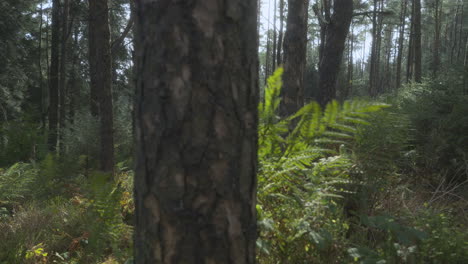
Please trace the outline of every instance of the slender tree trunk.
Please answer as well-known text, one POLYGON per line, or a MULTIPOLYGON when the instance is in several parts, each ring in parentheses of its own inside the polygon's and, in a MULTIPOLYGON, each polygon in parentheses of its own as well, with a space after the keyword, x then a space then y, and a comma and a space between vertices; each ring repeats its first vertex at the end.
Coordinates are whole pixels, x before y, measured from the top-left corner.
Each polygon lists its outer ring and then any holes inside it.
POLYGON ((70 76, 68 84, 70 101, 69 108, 69 117, 70 123, 73 123, 75 118, 75 111, 77 99, 80 95, 79 94, 79 90, 77 86, 77 71, 78 55, 77 51, 79 47, 78 41, 79 37, 78 35, 79 33, 79 28, 75 27, 73 38, 72 61, 71 63, 70 76))
POLYGON ((414 38, 414 76, 415 82, 420 83, 422 82, 422 60, 421 37, 421 0, 414 0, 414 11, 415 9, 414 16, 414 31, 415 29, 414 38))
POLYGON ((439 51, 440 43, 441 22, 442 8, 443 0, 435 0, 434 5, 434 39, 433 50, 432 73, 433 77, 437 77, 439 69, 440 59, 439 51))
MULTIPOLYGON (((49 87, 50 85, 50 70, 49 51, 49 38, 50 40, 49 33, 49 27, 47 26, 45 28, 46 39, 45 40, 45 54, 46 64, 47 80, 49 80, 49 87)), ((49 16, 47 11, 46 13, 46 25, 50 25, 49 24, 49 16)), ((48 113, 48 107, 47 105, 46 116, 48 113)))
POLYGON ((404 41, 405 25, 407 9, 407 1, 409 0, 403 0, 401 6, 402 11, 400 17, 400 26, 398 42, 398 53, 396 63, 396 89, 400 88, 401 82, 401 73, 403 53, 404 41))
POLYGON ((136 224, 135 231, 135 263, 187 263, 218 263, 247 264, 255 263, 256 231, 256 190, 258 73, 256 0, 216 0, 208 2, 204 0, 183 1, 160 0, 156 1, 137 1, 137 54, 138 68, 136 121, 137 137, 137 167, 135 181, 136 224))
POLYGON ((282 63, 282 55, 281 57, 283 42, 283 37, 284 17, 284 0, 278 0, 280 1, 279 5, 280 19, 280 27, 279 31, 277 48, 276 55, 277 57, 276 62, 277 60, 277 65, 281 65, 282 63))
POLYGON ((347 79, 345 91, 343 95, 343 99, 347 99, 352 90, 353 84, 353 68, 354 60, 353 62, 354 42, 354 24, 351 25, 351 30, 350 34, 348 38, 348 50, 347 71, 347 79))
POLYGON ((292 114, 298 110, 304 104, 304 84, 303 86, 304 72, 306 63, 307 41, 307 25, 309 0, 288 0, 288 6, 287 25, 283 44, 284 54, 283 62, 284 64, 284 68, 282 96, 280 107, 280 116, 287 116, 292 114))
POLYGON ((270 76, 272 71, 270 65, 271 65, 270 61, 271 57, 270 55, 271 53, 271 49, 270 30, 268 26, 267 34, 267 38, 265 60, 265 76, 264 83, 266 86, 268 77, 270 76))
POLYGON ((89 13, 88 36, 88 44, 89 48, 88 52, 89 60, 90 86, 90 112, 93 117, 98 117, 99 113, 99 98, 98 94, 99 90, 99 86, 96 82, 98 81, 97 60, 97 55, 98 57, 96 46, 97 48, 98 43, 96 43, 97 33, 97 17, 100 15, 98 10, 96 10, 96 1, 100 0, 88 0, 89 4, 89 13))
POLYGON ((457 55, 457 61, 459 61, 463 60, 461 52, 464 47, 465 46, 463 42, 464 40, 463 34, 464 24, 464 6, 465 2, 462 2, 461 9, 460 21, 459 32, 459 39, 457 55))
POLYGON ((65 126, 66 100, 67 86, 66 88, 67 56, 67 48, 69 32, 68 31, 68 26, 69 8, 69 0, 64 0, 64 4, 62 10, 62 18, 61 29, 62 27, 61 36, 61 48, 60 65, 59 88, 59 125, 60 129, 59 148, 60 155, 62 155, 64 150, 63 139, 63 134, 65 126))
POLYGON ((370 96, 375 96, 377 93, 377 84, 376 80, 378 79, 378 73, 377 73, 379 65, 378 66, 377 46, 378 40, 380 37, 380 32, 378 32, 378 13, 377 15, 378 10, 377 8, 379 0, 374 0, 373 3, 372 26, 372 40, 370 60, 369 84, 369 92, 368 92, 370 96))
POLYGON ((467 36, 465 46, 464 66, 464 70, 463 87, 464 87, 463 92, 466 96, 468 93, 468 34, 467 36))
POLYGON ((412 0, 411 15, 410 34, 408 48, 407 68, 406 77, 406 82, 410 82, 413 78, 414 66, 414 36, 415 32, 414 28, 415 22, 415 11, 414 7, 415 7, 414 0, 412 0))
POLYGON ((46 99, 47 94, 44 88, 44 78, 42 70, 42 48, 43 26, 43 5, 41 2, 40 7, 39 15, 40 17, 39 32, 38 51, 38 59, 37 64, 38 62, 39 84, 39 88, 41 92, 41 123, 44 130, 45 132, 46 130, 46 122, 47 108, 46 104, 47 98, 46 99))
POLYGON ((100 122, 100 169, 105 172, 113 172, 114 160, 113 133, 113 114, 112 91, 112 78, 110 36, 108 13, 108 5, 107 0, 89 0, 89 15, 90 19, 89 26, 89 53, 91 85, 91 89, 97 97, 99 118, 100 122))
MULTIPOLYGON (((324 106, 336 97, 336 83, 344 51, 346 38, 348 34, 353 12, 353 0, 334 0, 333 15, 330 16, 330 20, 321 21, 322 43, 319 66, 319 95, 318 100, 321 105, 324 106)), ((325 18, 327 15, 328 10, 325 10, 325 18)))
POLYGON ((457 0, 457 6, 454 18, 452 24, 452 26, 450 34, 451 44, 450 59, 450 63, 453 63, 453 59, 455 54, 455 50, 457 42, 458 30, 458 22, 459 12, 460 6, 457 0))
POLYGON ((276 13, 277 12, 276 7, 276 0, 272 0, 274 1, 274 6, 273 25, 273 37, 272 56, 272 72, 274 72, 277 66, 277 60, 276 62, 277 55, 276 57, 277 45, 277 35, 276 22, 277 18, 276 13))
POLYGON ((49 150, 55 151, 57 145, 58 133, 58 118, 59 96, 59 55, 60 33, 60 18, 59 20, 60 12, 60 0, 53 0, 52 5, 52 26, 51 49, 51 61, 49 77, 49 116, 48 114, 49 121, 49 125, 48 142, 49 150))

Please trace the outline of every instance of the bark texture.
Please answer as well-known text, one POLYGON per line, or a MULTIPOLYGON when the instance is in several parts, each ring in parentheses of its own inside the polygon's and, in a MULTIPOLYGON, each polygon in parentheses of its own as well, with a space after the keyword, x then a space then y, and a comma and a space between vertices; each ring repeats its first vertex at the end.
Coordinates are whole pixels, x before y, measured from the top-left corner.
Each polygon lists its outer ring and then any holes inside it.
POLYGON ((90 68, 92 112, 97 110, 95 108, 97 103, 98 112, 100 123, 100 169, 105 172, 112 172, 114 163, 113 120, 112 83, 110 34, 108 14, 109 13, 107 0, 89 0, 89 54, 90 68))
POLYGON ((288 10, 286 30, 285 34, 283 47, 284 53, 283 63, 284 63, 283 87, 281 91, 282 97, 280 107, 280 115, 287 116, 296 112, 304 103, 304 86, 303 81, 306 62, 307 34, 307 24, 309 0, 288 0, 288 10))
MULTIPOLYGON (((333 14, 329 16, 325 10, 325 19, 321 19, 322 15, 318 16, 321 28, 321 33, 322 41, 320 50, 319 73, 319 93, 318 102, 323 106, 336 97, 336 83, 345 46, 346 38, 348 34, 353 12, 353 0, 335 0, 333 7, 333 14)), ((318 8, 313 8, 318 15, 318 8)))
POLYGON ((231 263, 236 264, 255 263, 256 217, 257 114, 258 92, 257 0, 209 0, 178 1, 162 0, 157 1, 141 0, 137 2, 137 35, 136 39, 137 73, 136 137, 137 145, 137 167, 135 181, 136 224, 135 231, 135 263, 231 263))

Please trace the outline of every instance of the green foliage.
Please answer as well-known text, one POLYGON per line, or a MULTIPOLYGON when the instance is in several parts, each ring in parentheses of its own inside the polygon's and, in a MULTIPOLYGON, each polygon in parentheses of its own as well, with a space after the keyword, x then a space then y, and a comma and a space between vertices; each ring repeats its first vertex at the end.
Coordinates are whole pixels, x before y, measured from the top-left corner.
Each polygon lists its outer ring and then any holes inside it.
POLYGON ((25 199, 30 198, 32 188, 35 181, 35 177, 39 170, 32 165, 25 163, 17 163, 12 166, 4 171, 0 170, 0 203, 4 202, 13 201, 20 201, 25 199))
POLYGON ((16 120, 18 121, 6 122, 0 122, 0 166, 7 166, 20 161, 27 162, 31 159, 42 158, 45 152, 45 147, 42 143, 44 140, 44 136, 40 131, 39 126, 28 120, 16 120))
POLYGON ((63 135, 63 144, 65 147, 65 158, 71 160, 75 160, 82 155, 86 156, 91 164, 87 164, 90 168, 94 167, 98 156, 100 142, 98 137, 99 133, 99 122, 98 118, 94 117, 88 112, 79 111, 75 115, 72 123, 68 123, 64 130, 62 131, 63 135))
POLYGON ((424 240, 420 248, 420 256, 424 259, 425 263, 466 263, 468 260, 468 234, 466 231, 468 228, 464 219, 458 219, 453 216, 451 212, 446 213, 429 209, 428 209, 421 212, 415 220, 415 225, 424 230, 428 233, 428 238, 424 240))
POLYGON ((132 189, 132 173, 125 171, 119 173, 116 181, 109 179, 108 175, 93 173, 87 178, 83 175, 76 175, 72 177, 63 177, 64 168, 65 164, 59 163, 53 155, 49 155, 37 165, 24 163, 18 163, 5 170, 0 170, 0 263, 16 264, 23 263, 101 263, 106 258, 111 257, 115 263, 123 263, 131 256, 132 228, 123 221, 132 218, 134 208, 132 198, 130 193, 132 189))
POLYGON ((414 148, 416 159, 418 166, 430 171, 447 175, 448 180, 454 179, 459 182, 468 178, 468 132, 468 103, 468 96, 463 94, 447 80, 441 79, 442 80, 409 85, 402 91, 397 99, 397 103, 401 112, 407 113, 414 127, 414 139, 413 143, 416 147, 414 148))
POLYGON ((351 181, 350 175, 351 161, 346 153, 356 135, 359 126, 367 124, 371 113, 378 111, 388 105, 359 101, 348 101, 341 105, 333 101, 322 111, 319 105, 313 102, 306 105, 293 115, 282 119, 278 117, 277 113, 280 102, 281 76, 282 70, 278 69, 268 81, 268 85, 265 90, 265 101, 259 105, 260 124, 259 129, 259 144, 260 172, 258 176, 258 203, 259 223, 261 234, 257 243, 260 249, 259 263, 309 263, 338 261, 343 258, 343 240, 346 232, 349 227, 343 218, 340 201, 344 194, 348 192, 347 188, 351 181))
POLYGON ((86 218, 84 223, 87 227, 90 233, 87 250, 91 254, 99 254, 95 257, 101 256, 103 252, 109 251, 113 253, 115 257, 122 259, 129 255, 128 248, 122 247, 122 235, 127 237, 131 236, 130 227, 123 222, 121 203, 124 192, 120 182, 115 184, 110 175, 96 172, 92 174, 86 189, 89 190, 88 208, 86 218))

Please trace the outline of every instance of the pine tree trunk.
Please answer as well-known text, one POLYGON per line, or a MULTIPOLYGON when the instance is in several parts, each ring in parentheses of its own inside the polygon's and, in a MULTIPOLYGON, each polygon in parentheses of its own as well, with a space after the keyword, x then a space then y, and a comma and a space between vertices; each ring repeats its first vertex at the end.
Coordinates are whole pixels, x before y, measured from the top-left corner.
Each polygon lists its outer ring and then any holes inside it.
POLYGON ((354 63, 353 59, 354 45, 354 24, 352 24, 350 34, 348 38, 348 50, 347 71, 347 79, 345 89, 343 96, 343 99, 347 99, 352 90, 353 84, 353 73, 354 63))
MULTIPOLYGON (((97 102, 100 124, 100 169, 105 172, 113 172, 114 160, 113 133, 113 114, 112 91, 112 78, 110 36, 108 13, 108 5, 107 0, 89 0, 89 15, 90 19, 89 26, 89 53, 91 85, 91 91, 94 91, 96 97, 97 95, 97 102)), ((92 103, 96 98, 92 98, 92 103)))
POLYGON ((421 38, 421 0, 414 0, 414 35, 414 78, 415 82, 420 83, 422 82, 422 61, 421 38))
POLYGON ((396 64, 397 62, 396 71, 396 89, 400 88, 401 82, 401 73, 403 53, 404 39, 406 15, 407 11, 407 1, 409 0, 403 0, 401 6, 402 4, 402 11, 400 17, 400 26, 398 42, 398 52, 397 59, 396 64))
POLYGON ((277 57, 276 62, 277 60, 277 65, 282 65, 282 55, 281 57, 283 42, 283 37, 284 17, 284 0, 278 0, 280 1, 279 5, 280 19, 280 27, 278 35, 278 39, 276 55, 277 57))
POLYGON ((460 21, 459 32, 459 39, 457 55, 457 62, 463 60, 461 52, 464 47, 464 42, 463 44, 464 38, 463 34, 464 26, 464 17, 465 19, 464 10, 464 6, 465 2, 462 2, 461 9, 460 21))
POLYGON ((435 0, 434 7, 434 35, 433 54, 432 69, 432 73, 433 77, 437 77, 439 69, 440 59, 439 51, 440 43, 441 21, 442 8, 443 0, 435 0))
POLYGON ((373 6, 372 25, 372 40, 371 49, 370 60, 369 65, 370 63, 369 82, 369 92, 368 92, 370 96, 375 96, 376 94, 377 87, 376 86, 376 64, 377 37, 377 26, 378 28, 377 21, 377 8, 378 0, 374 0, 373 6))
POLYGON ((411 13, 411 18, 410 31, 408 45, 408 55, 407 62, 406 81, 407 83, 411 81, 413 77, 414 67, 414 36, 415 32, 414 27, 415 23, 415 11, 414 6, 415 8, 414 0, 412 0, 411 13))
POLYGON ((69 35, 68 30, 69 4, 69 0, 64 0, 64 4, 62 10, 62 21, 61 25, 62 29, 61 36, 61 52, 60 61, 59 94, 59 128, 60 126, 59 151, 60 155, 62 155, 64 150, 63 137, 63 133, 65 126, 66 100, 67 86, 66 88, 67 56, 68 37, 69 35))
POLYGON ((273 26, 273 37, 272 56, 272 71, 273 73, 276 69, 277 65, 277 58, 276 54, 277 50, 277 35, 276 22, 277 18, 276 13, 276 0, 272 0, 274 1, 274 5, 273 26))
MULTIPOLYGON (((39 82, 39 88, 41 92, 41 124, 45 132, 46 130, 46 125, 47 107, 46 103, 47 99, 47 94, 44 88, 44 81, 42 65, 42 52, 43 24, 43 3, 40 4, 39 17, 40 17, 39 30, 38 53, 38 58, 37 62, 38 66, 39 82)), ((46 49, 48 48, 47 46, 46 49)))
POLYGON ((137 167, 135 181, 136 224, 135 231, 135 263, 219 263, 246 264, 255 263, 256 229, 256 186, 258 77, 257 0, 214 0, 208 2, 204 0, 182 1, 160 0, 156 1, 137 1, 137 35, 136 39, 137 69, 137 102, 136 113, 137 167))
POLYGON ((467 35, 465 46, 464 66, 464 70, 463 85, 463 92, 466 96, 468 93, 468 37, 467 35))
POLYGON ((75 27, 73 38, 72 59, 70 72, 69 77, 68 87, 70 100, 69 108, 69 117, 70 123, 74 123, 77 100, 80 96, 80 92, 77 86, 77 73, 78 55, 76 51, 78 50, 79 46, 78 42, 79 38, 79 28, 75 27))
POLYGON ((302 107, 304 102, 304 86, 303 81, 306 62, 307 42, 307 25, 309 0, 288 0, 288 10, 286 30, 283 44, 284 54, 283 61, 284 65, 283 86, 281 93, 282 98, 280 106, 280 116, 287 116, 292 114, 302 107))
POLYGON ((48 146, 50 151, 55 151, 57 145, 58 133, 58 124, 59 90, 59 55, 60 33, 60 0, 53 0, 52 5, 52 25, 51 48, 51 58, 49 78, 49 103, 48 118, 49 123, 48 142, 48 146))
POLYGON ((328 23, 321 22, 321 29, 322 33, 320 58, 319 67, 319 94, 318 101, 323 107, 325 105, 336 97, 336 83, 339 72, 345 46, 346 38, 348 34, 353 12, 353 0, 334 0, 333 13, 328 23))

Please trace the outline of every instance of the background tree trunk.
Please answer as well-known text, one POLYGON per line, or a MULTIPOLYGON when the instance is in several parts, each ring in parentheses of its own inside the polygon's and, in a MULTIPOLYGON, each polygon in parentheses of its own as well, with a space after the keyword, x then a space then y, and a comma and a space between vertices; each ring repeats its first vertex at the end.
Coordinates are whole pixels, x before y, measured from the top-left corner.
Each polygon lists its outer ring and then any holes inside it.
POLYGON ((281 57, 283 42, 283 37, 284 17, 284 0, 278 0, 280 1, 279 4, 280 22, 280 26, 278 35, 278 39, 276 55, 277 57, 276 62, 277 60, 277 65, 282 65, 282 55, 281 57))
POLYGON ((353 58, 354 44, 354 26, 352 23, 351 27, 351 31, 348 37, 348 48, 347 69, 347 79, 343 95, 343 99, 347 99, 349 96, 352 90, 353 83, 353 74, 354 62, 353 58))
MULTIPOLYGON (((112 172, 114 164, 113 127, 112 81, 111 56, 110 35, 108 13, 108 5, 107 0, 89 0, 89 15, 90 19, 89 26, 89 53, 91 85, 91 89, 97 97, 100 125, 100 169, 105 172, 112 172)), ((95 100, 91 98, 92 103, 95 100)))
POLYGON ((420 83, 422 80, 422 61, 421 38, 421 0, 414 0, 414 81, 420 83))
POLYGON ((257 125, 258 87, 257 0, 172 1, 137 1, 137 102, 136 113, 137 167, 135 181, 136 224, 135 233, 135 263, 231 263, 242 264, 255 263, 256 232, 256 201, 257 125))
POLYGON ((281 93, 282 93, 282 98, 280 106, 280 115, 285 116, 291 115, 299 109, 304 104, 304 86, 303 81, 306 62, 307 42, 307 25, 309 0, 288 0, 288 10, 286 30, 283 44, 284 54, 283 61, 284 65, 283 86, 281 93))
POLYGON ((277 58, 276 54, 277 50, 277 32, 276 23, 277 19, 276 12, 277 14, 276 5, 276 0, 274 0, 274 6, 273 11, 274 9, 273 20, 273 37, 272 56, 272 71, 273 73, 276 69, 277 65, 277 58))
POLYGON ((439 69, 440 59, 439 49, 440 45, 440 36, 441 28, 442 22, 441 24, 442 7, 443 1, 441 0, 435 0, 434 5, 434 37, 433 52, 432 73, 433 77, 437 77, 439 69))
POLYGON ((415 12, 414 5, 415 7, 414 1, 416 0, 412 0, 411 13, 411 20, 409 37, 408 46, 407 68, 406 75, 406 82, 410 82, 413 78, 414 70, 414 36, 415 32, 414 28, 415 22, 415 12))
POLYGON ((52 5, 52 20, 51 53, 50 57, 51 59, 49 77, 49 103, 48 118, 49 123, 48 142, 49 150, 55 151, 57 145, 58 133, 58 124, 59 90, 59 55, 60 33, 60 0, 53 0, 52 5))
POLYGON ((322 33, 322 46, 320 54, 319 71, 319 93, 318 102, 323 106, 336 97, 336 83, 345 46, 346 37, 347 37, 353 13, 353 0, 334 0, 333 15, 332 14, 329 21, 320 21, 322 33))
POLYGON ((63 132, 65 127, 66 99, 67 89, 66 85, 67 59, 67 47, 69 34, 68 30, 69 24, 69 0, 64 0, 64 4, 62 8, 62 20, 61 26, 62 30, 61 35, 61 51, 60 62, 59 95, 59 125, 60 129, 59 148, 60 155, 62 155, 64 150, 63 137, 63 132))
POLYGON ((404 38, 406 19, 407 5, 407 1, 409 0, 403 0, 401 3, 401 7, 402 11, 401 12, 400 19, 398 43, 398 50, 396 70, 396 89, 400 88, 401 84, 401 70, 403 54, 404 38))

